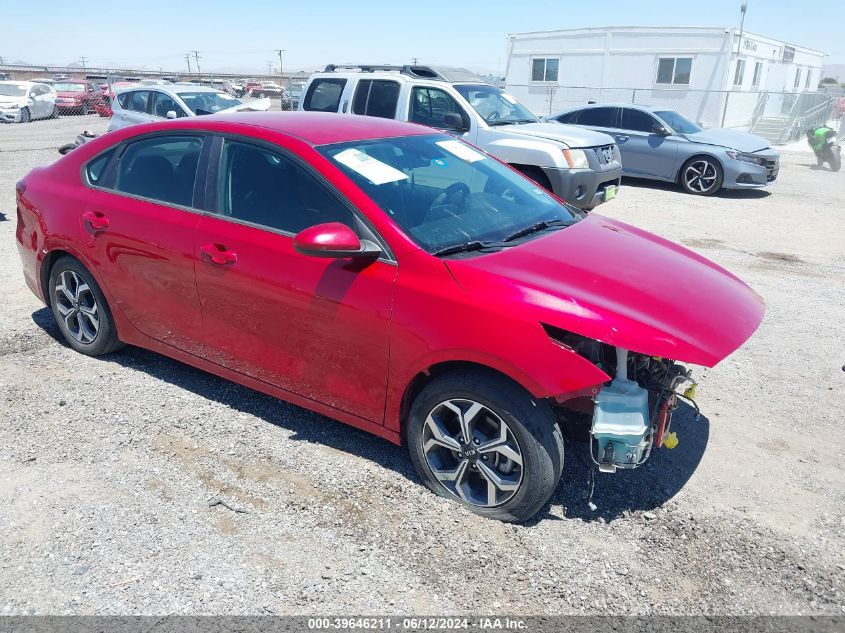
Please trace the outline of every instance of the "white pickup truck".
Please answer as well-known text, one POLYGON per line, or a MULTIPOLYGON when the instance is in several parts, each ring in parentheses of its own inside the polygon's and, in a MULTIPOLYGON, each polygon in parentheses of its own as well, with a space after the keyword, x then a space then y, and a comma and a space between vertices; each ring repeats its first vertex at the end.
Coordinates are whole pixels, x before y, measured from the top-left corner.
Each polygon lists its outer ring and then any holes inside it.
POLYGON ((616 196, 622 173, 620 155, 613 138, 605 134, 578 127, 542 122, 504 90, 489 84, 473 73, 464 69, 426 66, 350 66, 328 65, 325 70, 310 76, 298 109, 304 110, 375 116, 413 122, 448 131, 483 149, 522 172, 542 186, 573 205, 588 210, 616 196))

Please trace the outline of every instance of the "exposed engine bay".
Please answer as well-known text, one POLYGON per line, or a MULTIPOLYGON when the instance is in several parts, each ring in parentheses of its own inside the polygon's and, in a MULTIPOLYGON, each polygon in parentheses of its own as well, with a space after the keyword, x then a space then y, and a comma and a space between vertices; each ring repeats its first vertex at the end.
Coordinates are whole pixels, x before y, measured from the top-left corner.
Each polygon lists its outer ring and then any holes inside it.
POLYGON ((592 406, 589 439, 590 457, 600 472, 614 473, 618 469, 634 469, 646 462, 654 447, 674 448, 678 443, 678 437, 670 430, 673 411, 677 408, 679 398, 688 401, 699 412, 694 400, 696 384, 689 370, 672 360, 629 351, 547 326, 547 331, 553 340, 592 362, 613 379, 605 385, 590 399, 582 398, 561 403, 562 408, 579 412, 583 416, 592 406), (681 394, 676 390, 686 382, 690 386, 681 394))

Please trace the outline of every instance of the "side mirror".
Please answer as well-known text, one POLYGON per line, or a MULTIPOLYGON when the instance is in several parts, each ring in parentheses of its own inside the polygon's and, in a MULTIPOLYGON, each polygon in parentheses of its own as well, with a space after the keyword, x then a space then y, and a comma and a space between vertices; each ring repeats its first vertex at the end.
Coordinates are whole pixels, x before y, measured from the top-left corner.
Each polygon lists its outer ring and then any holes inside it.
POLYGON ((177 114, 175 111, 171 110, 166 112, 166 118, 169 119, 175 119, 177 118, 177 114))
POLYGON ((468 129, 464 122, 463 117, 459 113, 453 112, 444 113, 443 124, 445 128, 458 131, 464 131, 468 129))
POLYGON ((658 124, 653 125, 651 130, 654 134, 665 137, 671 135, 671 133, 665 126, 658 124))
POLYGON ((361 241, 352 229, 339 222, 332 222, 315 225, 300 231, 294 238, 293 246, 296 251, 304 255, 329 258, 377 257, 382 251, 376 245, 368 241, 361 241))

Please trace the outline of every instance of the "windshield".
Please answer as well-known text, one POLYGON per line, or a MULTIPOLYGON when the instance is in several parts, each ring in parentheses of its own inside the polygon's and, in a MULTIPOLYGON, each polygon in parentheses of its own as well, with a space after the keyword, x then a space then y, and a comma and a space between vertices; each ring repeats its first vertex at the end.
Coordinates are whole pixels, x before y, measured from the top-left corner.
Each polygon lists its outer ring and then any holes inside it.
POLYGON ((685 134, 691 134, 703 131, 703 129, 676 112, 672 111, 655 111, 654 113, 669 125, 676 133, 685 134))
POLYGON ((373 200, 420 246, 431 253, 462 245, 475 244, 476 250, 508 247, 529 239, 554 225, 572 223, 581 217, 580 212, 560 202, 535 184, 504 165, 451 136, 438 134, 351 142, 317 147, 318 151, 331 160, 373 200))
POLYGON ((203 115, 212 114, 219 111, 241 105, 242 102, 230 95, 224 92, 179 92, 179 96, 194 114, 198 115, 203 115))
POLYGON ((86 90, 85 85, 81 83, 54 83, 54 89, 58 92, 62 91, 71 92, 85 92, 86 90))
POLYGON ((483 119, 490 125, 503 125, 521 123, 538 122, 537 118, 513 97, 502 89, 489 85, 455 85, 454 87, 483 119))
POLYGON ((25 96, 27 92, 27 85, 5 84, 0 83, 0 95, 5 96, 25 96))

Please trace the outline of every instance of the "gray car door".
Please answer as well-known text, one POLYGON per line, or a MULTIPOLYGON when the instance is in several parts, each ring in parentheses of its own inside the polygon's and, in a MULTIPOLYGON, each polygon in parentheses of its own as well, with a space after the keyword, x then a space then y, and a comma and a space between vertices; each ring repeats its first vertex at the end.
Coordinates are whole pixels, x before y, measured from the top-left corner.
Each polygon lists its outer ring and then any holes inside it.
POLYGON ((662 123, 647 111, 627 107, 622 109, 620 127, 614 134, 622 157, 623 172, 625 175, 665 179, 672 179, 675 173, 678 156, 678 139, 672 135, 664 136, 653 132, 657 126, 663 127, 662 123))

